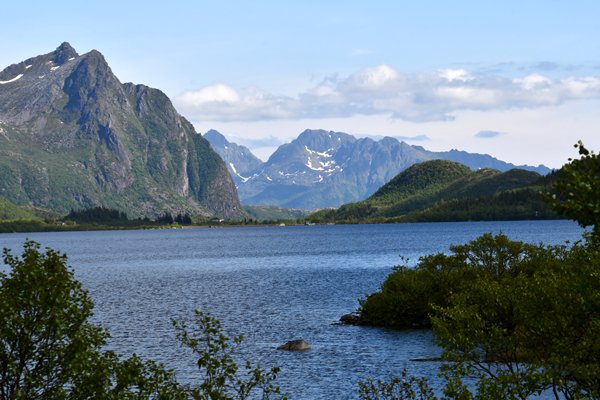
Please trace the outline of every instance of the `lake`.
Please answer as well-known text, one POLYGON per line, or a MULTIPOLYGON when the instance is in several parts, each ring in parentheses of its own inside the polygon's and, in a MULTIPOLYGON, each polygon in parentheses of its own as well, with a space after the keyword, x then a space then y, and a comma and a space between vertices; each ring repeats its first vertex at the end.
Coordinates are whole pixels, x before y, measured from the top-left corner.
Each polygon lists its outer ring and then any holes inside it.
POLYGON ((172 318, 190 320, 196 308, 218 317, 229 335, 244 334, 245 339, 240 355, 266 366, 281 366, 278 382, 291 399, 357 399, 357 382, 367 377, 386 379, 407 367, 413 375, 432 377, 435 387, 438 363, 409 361, 413 359, 434 357, 440 354, 429 331, 419 330, 401 332, 385 329, 335 325, 341 315, 356 310, 359 299, 376 290, 403 255, 413 264, 423 255, 447 250, 451 244, 462 244, 485 232, 506 233, 511 239, 539 243, 562 243, 579 239, 583 230, 571 221, 521 221, 517 222, 480 222, 371 225, 333 225, 278 227, 244 227, 159 230, 0 234, 0 247, 12 248, 14 254, 20 254, 25 237, 67 254, 76 276, 89 291, 95 305, 95 320, 109 329, 112 336, 110 347, 122 354, 135 353, 162 362, 175 369, 181 381, 194 382, 194 359, 177 344, 171 322, 172 318), (300 354, 275 350, 278 345, 300 337, 311 344, 311 350, 300 354))

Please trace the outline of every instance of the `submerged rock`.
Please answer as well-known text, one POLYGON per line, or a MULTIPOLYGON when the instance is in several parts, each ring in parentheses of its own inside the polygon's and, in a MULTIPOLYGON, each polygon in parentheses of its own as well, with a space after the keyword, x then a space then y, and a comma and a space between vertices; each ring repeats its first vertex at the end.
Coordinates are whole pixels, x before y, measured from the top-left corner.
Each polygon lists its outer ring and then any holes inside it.
POLYGON ((295 351, 305 351, 310 349, 310 344, 301 339, 299 340, 295 340, 289 341, 286 343, 282 345, 277 348, 278 350, 295 351))

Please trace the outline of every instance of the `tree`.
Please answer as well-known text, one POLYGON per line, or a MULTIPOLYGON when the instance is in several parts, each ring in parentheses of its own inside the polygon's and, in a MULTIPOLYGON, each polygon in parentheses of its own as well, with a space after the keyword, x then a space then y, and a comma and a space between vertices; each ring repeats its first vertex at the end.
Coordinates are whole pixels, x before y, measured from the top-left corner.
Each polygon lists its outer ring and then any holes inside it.
POLYGON ((569 163, 564 165, 554 184, 555 193, 548 195, 549 199, 555 210, 560 214, 576 221, 583 227, 593 226, 593 237, 600 238, 600 156, 585 148, 580 140, 575 146, 578 150, 581 157, 577 159, 569 159, 569 163))
POLYGON ((7 399, 61 398, 69 393, 68 387, 74 385, 73 377, 89 368, 88 361, 98 358, 98 350, 105 342, 108 335, 102 328, 87 322, 92 313, 92 302, 79 283, 74 280, 72 272, 65 265, 65 256, 48 249, 45 255, 38 252, 39 244, 28 241, 25 245, 22 259, 13 256, 8 250, 4 249, 4 261, 11 269, 10 275, 0 273, 1 284, 0 289, 0 397, 7 399))
MULTIPOLYGON (((593 244, 582 242, 567 246, 532 245, 508 240, 507 236, 486 234, 465 245, 453 246, 451 255, 440 254, 424 257, 411 273, 404 269, 395 272, 383 286, 384 299, 381 314, 394 316, 390 321, 398 321, 403 313, 419 315, 428 307, 435 336, 444 351, 442 357, 447 363, 441 368, 446 384, 444 392, 447 399, 525 399, 545 393, 553 395, 557 399, 600 399, 600 275, 600 249, 593 244)), ((387 382, 368 382, 361 384, 361 396, 365 399, 395 399, 424 398, 417 379, 405 375, 387 382)))
POLYGON ((470 286, 452 296, 450 306, 437 309, 432 319, 436 337, 444 349, 444 358, 452 362, 442 367, 449 382, 447 393, 452 398, 460 397, 458 393, 468 393, 464 381, 469 378, 477 382, 474 397, 484 399, 525 399, 546 392, 552 393, 556 399, 600 399, 600 274, 600 251, 584 242, 569 248, 562 246, 539 246, 525 256, 500 279, 487 279, 481 275, 470 286))
POLYGON ((107 331, 89 320, 92 315, 93 304, 87 293, 73 276, 73 271, 66 266, 66 256, 48 248, 45 253, 39 251, 40 245, 32 241, 26 241, 22 257, 14 257, 8 249, 4 249, 4 262, 11 269, 8 274, 0 272, 0 399, 108 399, 161 398, 160 393, 170 393, 165 398, 172 398, 178 387, 171 373, 158 364, 145 362, 135 355, 123 361, 113 352, 101 350, 109 336, 107 331))

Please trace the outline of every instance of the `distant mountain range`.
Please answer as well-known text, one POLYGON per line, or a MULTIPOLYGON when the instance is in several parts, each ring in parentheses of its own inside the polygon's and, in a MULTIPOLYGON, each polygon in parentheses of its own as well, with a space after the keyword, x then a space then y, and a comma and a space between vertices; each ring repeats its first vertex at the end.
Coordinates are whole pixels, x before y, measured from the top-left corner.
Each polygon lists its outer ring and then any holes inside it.
POLYGON ((224 160, 234 180, 242 203, 249 205, 275 205, 281 207, 311 210, 339 206, 343 204, 365 199, 400 172, 417 163, 438 159, 460 162, 473 170, 489 168, 505 171, 515 168, 520 168, 543 174, 549 173, 550 169, 546 167, 517 166, 497 159, 489 155, 453 150, 445 152, 431 152, 420 146, 412 146, 389 136, 378 141, 368 138, 358 139, 346 133, 320 130, 306 130, 290 143, 280 146, 266 162, 262 163, 247 148, 230 142, 219 132, 213 130, 206 133, 205 137, 224 160))
POLYGON ((518 169, 513 169, 504 172, 487 168, 474 171, 462 164, 445 160, 432 160, 414 165, 400 173, 365 200, 343 205, 337 209, 329 209, 316 212, 309 218, 314 222, 402 222, 492 220, 552 219, 558 217, 541 197, 540 192, 552 191, 551 185, 552 175, 544 177, 535 172, 518 169))
POLYGON ((0 195, 19 205, 28 204, 65 213, 72 209, 102 206, 122 210, 133 216, 154 216, 167 212, 239 217, 245 215, 238 199, 235 187, 224 163, 207 142, 186 119, 177 113, 168 97, 159 90, 130 83, 122 84, 112 72, 101 53, 94 50, 80 56, 68 43, 63 43, 55 51, 11 65, 0 72, 0 195))

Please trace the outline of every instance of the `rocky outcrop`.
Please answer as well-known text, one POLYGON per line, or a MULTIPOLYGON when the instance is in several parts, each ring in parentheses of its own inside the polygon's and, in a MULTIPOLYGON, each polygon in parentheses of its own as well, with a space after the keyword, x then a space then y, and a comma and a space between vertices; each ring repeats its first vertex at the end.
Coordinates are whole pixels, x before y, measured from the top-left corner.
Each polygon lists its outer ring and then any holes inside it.
POLYGON ((278 350, 293 351, 305 351, 310 349, 310 347, 309 343, 305 342, 306 341, 299 339, 301 340, 295 340, 289 341, 286 343, 282 345, 277 348, 278 350))
POLYGON ((345 314, 340 317, 340 323, 348 325, 360 325, 361 323, 361 319, 359 314, 357 313, 353 313, 349 314, 345 314))

